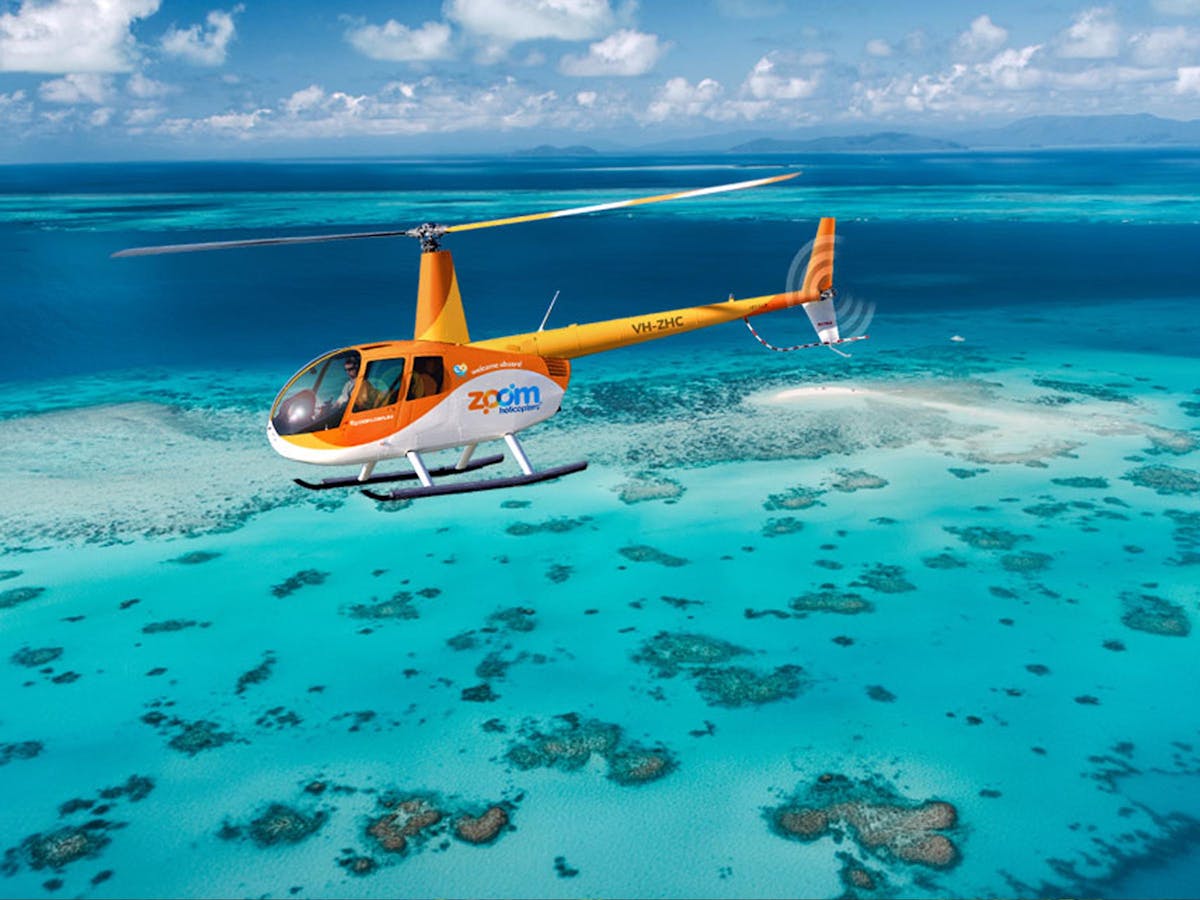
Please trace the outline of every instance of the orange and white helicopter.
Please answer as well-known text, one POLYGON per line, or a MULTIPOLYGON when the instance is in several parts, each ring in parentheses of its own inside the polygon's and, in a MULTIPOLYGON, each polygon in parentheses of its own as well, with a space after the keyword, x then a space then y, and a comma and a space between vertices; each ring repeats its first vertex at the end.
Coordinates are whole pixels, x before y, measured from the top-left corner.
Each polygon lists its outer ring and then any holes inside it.
POLYGON ((817 332, 818 341, 801 347, 830 346, 862 337, 840 338, 833 301, 834 218, 821 218, 803 281, 799 290, 545 330, 507 336, 472 342, 450 252, 438 246, 445 234, 604 211, 662 201, 683 199, 777 183, 796 177, 796 173, 629 200, 451 226, 428 223, 406 230, 254 239, 135 248, 114 253, 116 257, 397 236, 418 237, 422 249, 413 340, 366 343, 331 351, 310 362, 284 386, 272 406, 266 434, 273 449, 288 459, 320 465, 358 465, 357 475, 296 483, 313 490, 365 486, 415 479, 421 485, 387 492, 363 491, 376 500, 393 500, 512 487, 557 478, 586 468, 586 460, 535 471, 517 438, 517 433, 554 415, 559 410, 570 378, 573 358, 802 305, 817 332), (477 481, 435 483, 433 479, 472 471, 501 462, 503 454, 473 457, 479 443, 504 439, 520 469, 520 475, 477 481), (456 464, 429 470, 421 453, 463 447, 456 464), (378 462, 405 457, 412 471, 375 474, 378 462))

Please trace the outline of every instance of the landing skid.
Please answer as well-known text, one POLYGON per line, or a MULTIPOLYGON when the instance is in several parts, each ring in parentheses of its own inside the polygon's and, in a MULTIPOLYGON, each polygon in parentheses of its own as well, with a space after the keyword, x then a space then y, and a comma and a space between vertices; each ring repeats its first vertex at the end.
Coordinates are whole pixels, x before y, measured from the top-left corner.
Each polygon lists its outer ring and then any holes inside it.
MULTIPOLYGON (((295 483, 310 490, 322 490, 345 487, 362 487, 367 485, 409 480, 415 480, 420 477, 416 471, 374 475, 362 480, 355 476, 323 479, 319 482, 311 482, 300 479, 294 479, 295 483)), ((450 465, 428 470, 428 476, 442 476, 477 470, 503 461, 503 454, 495 454, 470 461, 460 466, 450 465)))
POLYGON ((522 475, 480 481, 433 485, 401 489, 386 493, 363 489, 363 494, 378 501, 393 501, 432 496, 477 492, 526 485, 557 478, 587 469, 587 461, 580 461, 522 475))
MULTIPOLYGON (((414 499, 422 497, 476 492, 521 486, 557 478, 583 470, 587 467, 586 461, 571 463, 539 471, 534 470, 515 434, 504 434, 504 439, 521 471, 521 475, 488 480, 447 484, 434 484, 432 475, 445 473, 445 469, 431 471, 427 470, 418 452, 410 450, 406 455, 413 468, 415 477, 421 481, 421 487, 405 488, 385 493, 368 490, 362 491, 366 496, 379 501, 393 501, 414 499)), ((469 444, 465 449, 457 467, 450 471, 464 471, 476 444, 469 444)))

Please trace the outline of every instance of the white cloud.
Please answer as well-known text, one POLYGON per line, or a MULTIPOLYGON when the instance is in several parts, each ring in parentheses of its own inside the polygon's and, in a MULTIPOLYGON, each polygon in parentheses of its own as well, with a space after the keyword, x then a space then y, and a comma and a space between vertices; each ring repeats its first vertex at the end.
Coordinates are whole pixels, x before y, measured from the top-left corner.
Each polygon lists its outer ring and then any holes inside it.
POLYGON ((196 65, 219 66, 225 62, 228 46, 235 36, 236 30, 233 16, 244 11, 244 6, 239 4, 230 11, 214 10, 209 12, 206 18, 207 29, 196 23, 185 29, 173 27, 162 37, 161 46, 166 53, 180 57, 196 65))
POLYGON ((1175 92, 1181 94, 1187 94, 1191 93, 1200 95, 1200 66, 1192 66, 1190 67, 1180 67, 1177 71, 1177 79, 1174 85, 1175 92))
POLYGON ((157 81, 146 76, 139 72, 135 72, 128 79, 126 83, 126 90, 128 94, 140 99, 147 99, 165 96, 173 92, 174 88, 162 82, 157 81))
POLYGON ((0 93, 0 122, 6 123, 19 122, 27 122, 32 114, 32 104, 28 101, 26 93, 22 89, 8 94, 0 93))
POLYGON ((528 40, 551 39, 574 41, 593 39, 611 30, 617 20, 607 0, 446 0, 445 16, 466 30, 497 45, 504 46, 528 40))
POLYGON ((108 107, 103 107, 95 110, 88 116, 88 124, 94 127, 104 127, 109 123, 113 116, 114 110, 108 107))
POLYGON ((1154 8, 1160 12, 1175 15, 1200 15, 1200 0, 1154 0, 1153 4, 1154 8))
POLYGON ((594 107, 598 96, 597 92, 593 91, 580 91, 575 96, 576 101, 579 106, 588 108, 594 107))
POLYGON ((148 106, 135 108, 127 112, 124 119, 125 125, 135 128, 139 128, 152 123, 158 119, 165 113, 165 109, 160 106, 148 106))
POLYGON ((682 77, 675 77, 668 80, 659 90, 647 109, 646 118, 653 122, 662 121, 676 117, 692 117, 709 115, 724 93, 722 85, 714 79, 704 78, 694 85, 682 77))
POLYGON ((865 49, 868 55, 881 58, 891 56, 893 51, 890 45, 887 41, 880 39, 872 39, 867 42, 865 49))
POLYGON ((1058 55, 1065 58, 1079 58, 1090 59, 1115 57, 1119 54, 1120 36, 1120 28, 1113 19, 1114 11, 1112 7, 1093 7, 1077 15, 1072 25, 1059 36, 1059 44, 1058 55))
POLYGON ((1189 62, 1195 59, 1200 48, 1200 32, 1183 26, 1177 26, 1168 28, 1156 28, 1133 35, 1130 39, 1133 60, 1143 65, 1171 65, 1189 62))
POLYGON ((129 71, 133 66, 136 41, 129 30, 134 22, 158 11, 161 0, 23 0, 16 12, 7 12, 0 16, 0 71, 18 71, 48 73, 110 72, 129 71))
POLYGON ((349 29, 344 36, 359 52, 372 59, 402 62, 427 61, 452 58, 453 54, 450 25, 430 20, 417 28, 410 28, 393 20, 389 20, 382 26, 365 24, 349 29))
POLYGON ((600 41, 591 44, 587 55, 582 57, 571 55, 564 56, 560 62, 560 69, 564 74, 576 76, 638 76, 650 71, 667 50, 669 45, 660 45, 657 35, 622 29, 600 41))
POLYGON ((111 87, 109 77, 96 73, 75 73, 40 84, 39 95, 43 101, 64 104, 90 103, 98 105, 107 102, 111 87))
POLYGON ((992 22, 991 17, 985 14, 973 20, 968 30, 960 34, 956 43, 956 48, 960 55, 970 58, 975 58, 995 52, 1004 45, 1008 37, 1008 31, 992 22))
POLYGON ((809 97, 815 92, 819 78, 785 77, 776 74, 776 63, 769 54, 761 58, 755 65, 743 84, 742 91, 757 100, 768 100, 772 101, 801 99, 809 97))

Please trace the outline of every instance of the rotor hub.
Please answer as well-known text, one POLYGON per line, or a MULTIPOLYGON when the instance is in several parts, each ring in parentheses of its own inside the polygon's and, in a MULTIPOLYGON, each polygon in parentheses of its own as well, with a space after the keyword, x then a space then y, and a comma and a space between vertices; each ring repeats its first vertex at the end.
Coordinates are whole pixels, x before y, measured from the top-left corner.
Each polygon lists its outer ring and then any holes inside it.
POLYGON ((420 241, 422 252, 434 252, 439 250, 439 238, 447 232, 447 226, 431 223, 424 223, 406 232, 407 236, 416 237, 420 241))

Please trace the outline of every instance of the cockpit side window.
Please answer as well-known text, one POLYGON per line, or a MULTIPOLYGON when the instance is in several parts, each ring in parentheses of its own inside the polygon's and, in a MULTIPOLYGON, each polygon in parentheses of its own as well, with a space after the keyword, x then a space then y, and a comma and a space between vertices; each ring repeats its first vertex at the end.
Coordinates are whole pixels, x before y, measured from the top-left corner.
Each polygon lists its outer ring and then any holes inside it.
POLYGON ((444 384, 444 369, 442 356, 419 356, 414 358, 412 374, 408 393, 406 399, 410 400, 433 396, 442 392, 444 384))
POLYGON ((405 367, 405 358, 374 360, 368 363, 361 386, 354 405, 354 413, 393 405, 399 400, 405 367))
POLYGON ((272 422, 277 433, 281 435, 308 433, 331 429, 339 426, 358 378, 362 358, 357 350, 344 350, 321 358, 296 375, 279 395, 272 410, 272 422))

